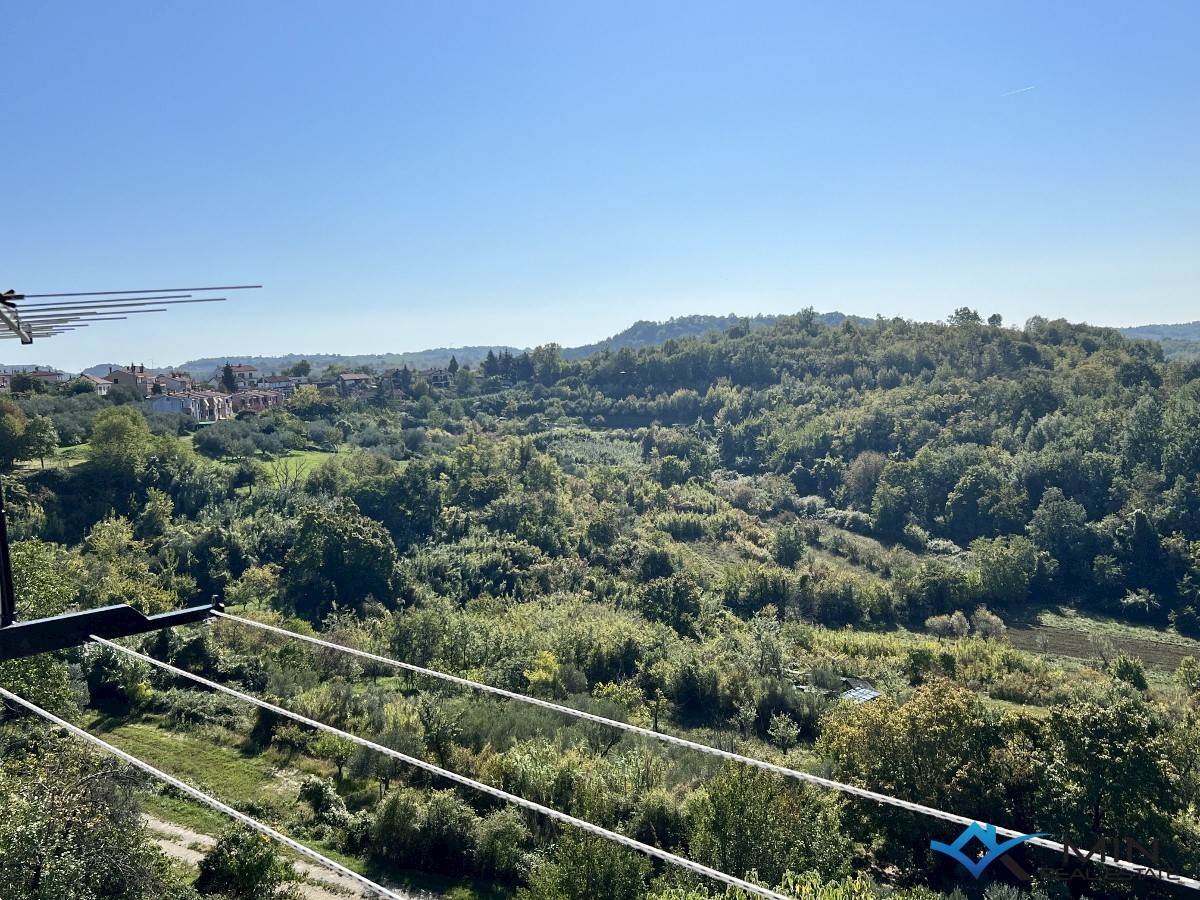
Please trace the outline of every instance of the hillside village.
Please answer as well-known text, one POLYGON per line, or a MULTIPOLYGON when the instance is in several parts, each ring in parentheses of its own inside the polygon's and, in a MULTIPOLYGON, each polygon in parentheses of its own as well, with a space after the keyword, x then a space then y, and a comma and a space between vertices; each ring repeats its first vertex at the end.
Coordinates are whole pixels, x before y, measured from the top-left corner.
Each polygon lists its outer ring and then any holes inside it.
POLYGON ((148 411, 161 414, 186 414, 198 425, 210 424, 232 418, 245 411, 262 412, 281 407, 298 388, 308 386, 318 390, 335 390, 341 398, 352 398, 372 395, 381 390, 390 398, 407 396, 415 379, 424 380, 431 388, 453 389, 458 366, 452 362, 451 368, 432 368, 414 372, 405 367, 389 370, 380 375, 361 372, 326 372, 321 378, 288 370, 288 374, 266 373, 250 363, 225 363, 203 378, 176 371, 155 372, 132 362, 126 367, 110 367, 106 376, 86 373, 74 376, 53 368, 14 369, 0 374, 0 394, 46 391, 50 386, 76 384, 78 392, 92 392, 105 397, 115 388, 125 389, 132 396, 140 396, 148 411))

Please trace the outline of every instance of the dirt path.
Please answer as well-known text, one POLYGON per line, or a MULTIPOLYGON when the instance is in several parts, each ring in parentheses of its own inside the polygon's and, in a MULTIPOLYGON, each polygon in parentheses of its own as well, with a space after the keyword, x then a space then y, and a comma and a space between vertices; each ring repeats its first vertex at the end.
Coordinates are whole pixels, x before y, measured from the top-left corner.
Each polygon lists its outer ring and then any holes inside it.
MULTIPOLYGON (((162 851, 169 856, 194 866, 215 843, 215 839, 210 835, 199 833, 149 815, 143 815, 144 821, 162 851)), ((293 866, 309 880, 299 887, 300 895, 307 900, 342 900, 373 896, 352 880, 306 860, 293 859, 293 866)), ((423 893, 418 894, 402 893, 413 900, 428 900, 435 895, 423 893)), ((396 893, 401 893, 398 889, 392 888, 396 893)))

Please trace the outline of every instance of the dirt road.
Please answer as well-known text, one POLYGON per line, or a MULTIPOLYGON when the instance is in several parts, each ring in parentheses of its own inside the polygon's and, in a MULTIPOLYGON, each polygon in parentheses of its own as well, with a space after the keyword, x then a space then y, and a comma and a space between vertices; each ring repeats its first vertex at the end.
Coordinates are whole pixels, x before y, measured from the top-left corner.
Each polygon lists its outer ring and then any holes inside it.
MULTIPOLYGON (((144 819, 156 842, 166 855, 194 866, 215 843, 214 838, 145 814, 144 819)), ((294 867, 309 880, 299 888, 301 896, 308 900, 342 900, 374 896, 366 892, 354 881, 322 867, 304 860, 293 860, 294 867)), ((389 888, 397 893, 415 900, 431 900, 435 896, 424 892, 415 894, 394 888, 389 888)))

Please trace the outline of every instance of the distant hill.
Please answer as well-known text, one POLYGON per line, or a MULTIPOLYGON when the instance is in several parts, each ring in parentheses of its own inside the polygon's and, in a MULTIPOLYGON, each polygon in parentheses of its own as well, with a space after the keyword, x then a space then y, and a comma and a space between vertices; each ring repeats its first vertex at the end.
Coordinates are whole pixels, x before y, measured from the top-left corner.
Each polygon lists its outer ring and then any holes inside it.
POLYGON ((1156 324, 1116 329, 1128 338, 1162 341, 1170 340, 1181 341, 1200 341, 1200 321, 1194 321, 1189 323, 1167 324, 1156 324))
MULTIPOLYGON (((378 371, 407 365, 411 370, 446 366, 453 355, 460 365, 477 366, 491 349, 497 355, 504 351, 519 356, 525 349, 500 346, 470 346, 453 348, 439 348, 415 352, 365 355, 313 354, 290 354, 282 356, 218 357, 191 360, 170 368, 200 376, 209 375, 226 362, 252 364, 265 373, 275 373, 306 358, 318 373, 331 364, 354 369, 368 367, 378 371)), ((633 349, 659 345, 668 340, 725 331, 742 321, 749 321, 751 328, 769 327, 779 319, 780 315, 761 315, 746 317, 731 314, 726 316, 698 315, 673 318, 665 322, 641 321, 603 341, 562 350, 564 359, 578 360, 604 349, 617 350, 626 347, 633 349)), ((818 314, 818 320, 829 326, 836 326, 849 317, 839 312, 818 314)), ((99 375, 107 374, 109 364, 90 367, 86 372, 99 375)), ((857 323, 866 324, 872 320, 850 315, 857 323)))
MULTIPOLYGON (((643 347, 660 345, 669 340, 692 336, 699 336, 713 332, 723 332, 743 321, 748 322, 752 329, 771 326, 783 316, 777 315, 759 315, 748 317, 731 314, 726 316, 696 315, 672 318, 664 322, 640 321, 621 332, 603 341, 563 350, 563 358, 577 360, 603 350, 638 349, 643 347)), ((848 316, 839 312, 817 314, 817 320, 831 327, 841 324, 848 316)), ((866 324, 872 321, 856 316, 851 316, 857 323, 866 324)))
POLYGON ((1116 329, 1127 338, 1157 341, 1162 345, 1164 354, 1167 358, 1200 356, 1200 320, 1188 323, 1170 324, 1157 324, 1116 329))
POLYGON ((323 354, 290 354, 282 356, 251 356, 203 358, 187 361, 174 368, 197 377, 210 375, 227 362, 233 363, 252 364, 266 374, 276 373, 303 360, 308 360, 317 374, 330 365, 344 366, 354 369, 369 367, 378 372, 407 365, 411 369, 425 369, 446 366, 453 356, 460 365, 475 366, 485 358, 489 350, 497 354, 506 351, 519 355, 524 350, 503 346, 471 346, 473 347, 439 348, 415 352, 355 355, 323 354))
MULTIPOLYGON (((305 358, 317 373, 332 364, 353 369, 368 367, 378 371, 407 365, 411 370, 446 366, 452 356, 462 365, 477 366, 490 350, 497 354, 506 351, 517 356, 526 351, 520 348, 501 346, 469 346, 453 348, 437 348, 414 352, 355 355, 325 354, 289 354, 281 356, 217 357, 190 360, 177 366, 151 369, 156 372, 171 370, 186 371, 205 378, 226 362, 253 364, 265 373, 276 373, 305 358)), ((563 358, 577 360, 603 350, 636 349, 664 344, 668 340, 726 331, 744 320, 753 329, 772 326, 782 315, 760 315, 745 317, 732 314, 724 316, 704 315, 681 316, 660 322, 642 320, 605 340, 562 350, 563 358)), ((1187 323, 1150 325, 1115 329, 1128 338, 1161 342, 1166 357, 1200 356, 1200 321, 1187 323)), ((870 324, 873 320, 837 312, 817 314, 817 320, 834 328, 848 318, 859 324, 870 324)), ((111 367, 120 367, 126 363, 103 363, 84 370, 89 374, 106 375, 111 367)))

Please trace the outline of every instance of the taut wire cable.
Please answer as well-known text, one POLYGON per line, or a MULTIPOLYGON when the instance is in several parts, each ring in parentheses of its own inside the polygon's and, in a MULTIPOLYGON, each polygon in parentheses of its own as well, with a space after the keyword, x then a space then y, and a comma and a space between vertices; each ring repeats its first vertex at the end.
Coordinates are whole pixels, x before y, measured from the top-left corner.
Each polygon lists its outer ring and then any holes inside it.
MULTIPOLYGON (((988 823, 925 805, 781 766, 686 739, 596 715, 559 704, 397 660, 224 612, 214 611, 215 616, 322 647, 339 651, 413 673, 554 711, 566 715, 730 761, 736 762, 841 793, 904 809, 917 814, 967 826, 988 823)), ((1200 880, 1164 872, 1106 855, 1090 861, 1200 891, 1200 880)), ((1029 838, 1027 843, 1064 854, 1074 854, 1074 849, 1049 838, 1029 838)), ((1023 833, 996 825, 996 834, 1012 838, 1025 837, 1023 833)))
POLYGON ((333 872, 350 879, 378 896, 391 900, 414 900, 410 897, 395 893, 313 850, 289 837, 143 761, 5 689, 0 686, 0 696, 47 720, 76 737, 94 745, 125 762, 250 828, 286 846, 298 854, 333 872))
POLYGON ((103 638, 91 636, 90 640, 171 673, 316 729, 351 741, 361 746, 386 755, 443 778, 532 811, 699 875, 771 900, 791 900, 786 895, 635 840, 573 816, 437 766, 425 761, 302 715, 293 711, 181 669, 103 638))

